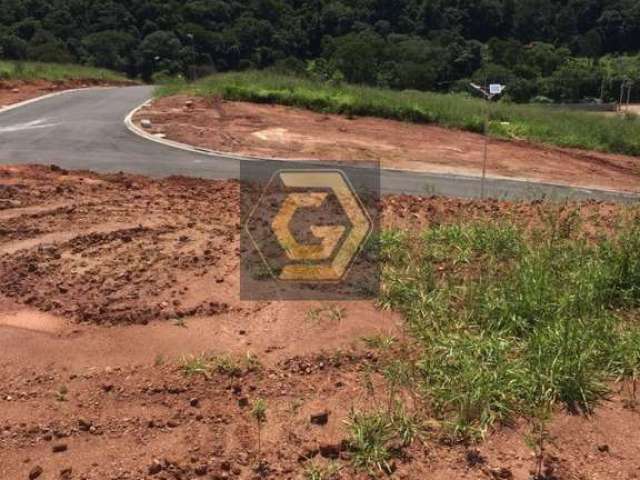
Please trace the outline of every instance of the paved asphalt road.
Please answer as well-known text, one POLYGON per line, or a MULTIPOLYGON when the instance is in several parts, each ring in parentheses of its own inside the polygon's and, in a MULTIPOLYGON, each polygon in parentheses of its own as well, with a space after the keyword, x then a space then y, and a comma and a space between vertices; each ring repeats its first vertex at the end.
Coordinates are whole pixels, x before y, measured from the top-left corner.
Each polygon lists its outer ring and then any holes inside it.
MULTIPOLYGON (((238 178, 241 161, 223 156, 211 156, 179 150, 143 139, 133 134, 125 127, 123 120, 128 112, 152 96, 152 86, 137 86, 124 88, 92 89, 66 93, 0 114, 0 164, 24 164, 28 163, 55 164, 68 169, 88 169, 101 172, 123 171, 154 176, 183 175, 210 178, 238 178)), ((381 184, 383 192, 422 194, 435 194, 457 197, 480 197, 480 182, 477 178, 454 175, 413 173, 392 171, 382 171, 381 184)), ((640 196, 583 189, 574 189, 546 184, 506 180, 487 180, 486 195, 496 198, 588 198, 625 201, 638 200, 640 196)), ((370 175, 371 171, 362 170, 363 175, 370 175)))

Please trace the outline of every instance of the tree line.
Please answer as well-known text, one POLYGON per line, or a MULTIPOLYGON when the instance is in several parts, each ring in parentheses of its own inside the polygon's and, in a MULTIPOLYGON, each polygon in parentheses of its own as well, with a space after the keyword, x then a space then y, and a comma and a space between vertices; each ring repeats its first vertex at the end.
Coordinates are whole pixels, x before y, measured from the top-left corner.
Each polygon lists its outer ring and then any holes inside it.
POLYGON ((508 84, 507 96, 515 101, 578 101, 590 97, 611 101, 619 97, 621 84, 640 77, 640 2, 629 0, 251 0, 0 0, 0 55, 6 59, 81 63, 120 71, 150 81, 154 76, 179 74, 192 78, 219 71, 270 67, 335 82, 346 81, 392 88, 446 91, 466 89, 469 82, 500 82, 508 84))

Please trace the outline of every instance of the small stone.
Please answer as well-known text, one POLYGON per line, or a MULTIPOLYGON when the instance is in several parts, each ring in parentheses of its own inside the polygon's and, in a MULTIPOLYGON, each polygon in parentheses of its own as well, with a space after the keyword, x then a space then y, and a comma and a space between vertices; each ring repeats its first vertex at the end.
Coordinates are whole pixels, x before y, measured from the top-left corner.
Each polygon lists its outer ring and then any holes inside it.
POLYGON ((142 119, 140 122, 141 127, 145 129, 149 129, 152 128, 152 122, 148 119, 142 119))
POLYGON ((319 425, 325 425, 328 423, 329 413, 327 410, 321 412, 315 413, 310 415, 310 421, 312 424, 319 425))
POLYGON ((500 479, 509 480, 513 479, 513 474, 510 469, 503 467, 502 468, 492 469, 489 470, 489 471, 491 475, 494 479, 500 479))
POLYGON ((64 452, 68 450, 68 445, 65 443, 61 443, 53 445, 52 450, 55 453, 59 453, 64 452))
POLYGON ((60 471, 60 477, 62 480, 66 480, 71 479, 73 471, 74 470, 70 467, 66 468, 65 468, 60 471))
POLYGON ((335 444, 325 443, 319 445, 319 451, 322 457, 327 458, 333 459, 337 459, 342 449, 340 444, 335 444))
POLYGON ((603 453, 608 453, 610 450, 609 445, 605 444, 603 444, 598 446, 598 450, 603 453))
POLYGON ((43 472, 43 468, 41 466, 37 465, 38 466, 33 467, 30 472, 28 476, 29 480, 34 480, 40 477, 43 472))
POLYGON ((478 449, 468 449, 465 454, 465 458, 468 466, 473 467, 480 465, 486 464, 486 459, 481 453, 478 449))
POLYGON ((150 475, 154 475, 158 473, 162 470, 162 465, 160 461, 155 459, 149 467, 148 471, 150 475))
POLYGON ((190 401, 190 405, 193 407, 198 407, 199 405, 199 399, 197 398, 192 398, 190 401))
POLYGON ((82 431, 88 431, 90 430, 92 426, 92 422, 86 419, 82 418, 78 419, 79 429, 82 431))

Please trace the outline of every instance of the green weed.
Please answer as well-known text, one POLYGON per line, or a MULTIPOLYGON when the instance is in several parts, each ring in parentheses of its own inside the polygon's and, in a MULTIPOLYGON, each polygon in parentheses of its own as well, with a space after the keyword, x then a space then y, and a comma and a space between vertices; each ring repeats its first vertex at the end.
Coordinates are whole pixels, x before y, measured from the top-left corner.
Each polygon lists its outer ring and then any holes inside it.
POLYGON ((330 462, 324 465, 322 465, 316 462, 312 462, 306 466, 304 472, 304 476, 305 480, 332 480, 336 478, 340 470, 340 465, 334 462, 330 462))
POLYGON ((348 442, 352 455, 352 463, 356 469, 365 470, 370 474, 381 473, 392 473, 394 468, 392 460, 402 455, 402 449, 408 446, 421 435, 421 426, 415 417, 408 414, 403 404, 398 402, 391 412, 379 410, 365 412, 357 411, 352 411, 346 423, 349 435, 348 442))
MULTIPOLYGON (((640 304, 640 222, 635 218, 619 226, 618 233, 598 242, 588 242, 582 234, 578 213, 564 206, 554 207, 545 204, 542 227, 526 231, 506 222, 478 224, 435 225, 420 234, 388 232, 380 236, 383 279, 380 305, 402 312, 422 354, 412 370, 411 382, 453 438, 479 438, 496 423, 508 423, 518 416, 530 417, 542 405, 561 405, 573 411, 588 412, 607 394, 607 381, 615 379, 624 380, 628 386, 629 403, 635 402, 640 362, 640 328, 634 319, 640 304)), ((397 387, 390 381, 391 397, 397 387)))
POLYGON ((387 444, 393 437, 393 427, 392 423, 386 414, 380 412, 366 413, 353 411, 347 423, 350 436, 349 440, 353 456, 353 463, 355 467, 373 473, 377 471, 391 474, 392 468, 390 462, 392 456, 387 444))

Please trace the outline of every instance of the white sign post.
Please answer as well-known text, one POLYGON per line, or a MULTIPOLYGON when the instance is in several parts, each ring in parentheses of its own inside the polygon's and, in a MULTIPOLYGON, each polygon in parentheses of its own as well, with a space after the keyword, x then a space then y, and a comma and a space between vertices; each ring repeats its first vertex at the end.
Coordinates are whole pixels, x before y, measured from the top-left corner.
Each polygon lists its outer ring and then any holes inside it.
POLYGON ((481 86, 474 83, 470 83, 470 86, 477 91, 481 93, 488 102, 487 107, 484 131, 485 136, 483 162, 481 184, 481 192, 480 194, 482 200, 485 196, 485 186, 488 155, 488 133, 490 122, 490 104, 496 96, 501 95, 506 88, 506 86, 498 83, 489 84, 489 92, 481 86))
POLYGON ((497 95, 501 94, 505 87, 504 85, 498 84, 490 84, 489 89, 489 93, 492 95, 497 95))

